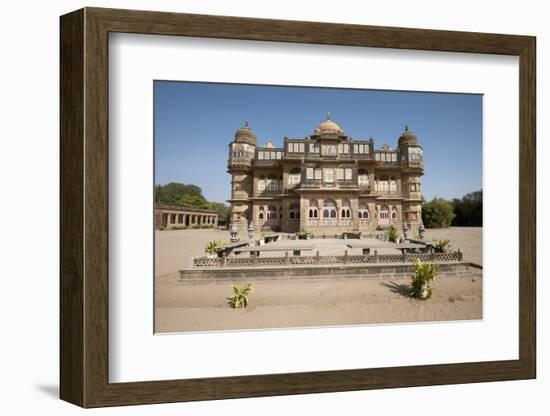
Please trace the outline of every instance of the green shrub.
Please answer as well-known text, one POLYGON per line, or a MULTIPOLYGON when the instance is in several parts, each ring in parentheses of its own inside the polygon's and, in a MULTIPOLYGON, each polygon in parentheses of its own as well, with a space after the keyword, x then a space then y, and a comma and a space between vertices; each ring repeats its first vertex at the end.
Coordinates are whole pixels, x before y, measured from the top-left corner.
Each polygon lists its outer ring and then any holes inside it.
POLYGON ((313 234, 310 232, 305 231, 298 233, 298 238, 300 239, 304 239, 313 238, 313 234))
POLYGON ((415 268, 415 273, 411 277, 411 296, 423 300, 431 298, 432 294, 432 289, 430 286, 430 282, 434 281, 437 270, 437 265, 428 263, 423 263, 419 260, 415 260, 413 264, 415 268))
POLYGON ((445 248, 449 245, 450 241, 451 240, 445 239, 443 240, 438 240, 434 245, 434 246, 439 252, 443 252, 445 248))
POLYGON ((399 237, 399 233, 396 228, 392 225, 388 231, 388 233, 387 233, 389 241, 395 242, 399 237))
POLYGON ((182 230, 186 227, 182 224, 173 224, 171 227, 172 230, 182 230))
POLYGON ((204 249, 204 251, 208 254, 215 254, 217 251, 217 249, 227 244, 226 243, 225 241, 221 239, 218 240, 213 240, 207 243, 204 249))
POLYGON ((194 224, 190 227, 193 229, 199 229, 200 227, 200 225, 198 224, 194 224))
POLYGON ((247 308, 248 304, 248 295, 252 290, 251 282, 246 284, 241 287, 236 285, 232 285, 232 287, 234 294, 232 297, 227 298, 229 307, 230 306, 233 308, 247 308))

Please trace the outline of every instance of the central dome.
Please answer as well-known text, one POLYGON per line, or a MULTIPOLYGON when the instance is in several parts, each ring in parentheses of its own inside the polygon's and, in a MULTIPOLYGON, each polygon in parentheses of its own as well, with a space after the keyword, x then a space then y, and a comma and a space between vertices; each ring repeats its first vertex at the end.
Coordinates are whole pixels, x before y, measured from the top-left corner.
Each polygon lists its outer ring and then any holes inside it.
POLYGON ((330 118, 330 113, 328 113, 326 118, 315 130, 316 134, 323 133, 335 133, 342 134, 344 133, 343 129, 330 118))

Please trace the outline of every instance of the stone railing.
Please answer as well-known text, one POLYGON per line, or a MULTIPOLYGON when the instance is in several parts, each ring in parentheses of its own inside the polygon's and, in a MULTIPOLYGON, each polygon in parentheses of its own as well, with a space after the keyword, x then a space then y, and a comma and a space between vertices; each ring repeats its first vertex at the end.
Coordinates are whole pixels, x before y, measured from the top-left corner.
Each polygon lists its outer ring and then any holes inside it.
POLYGON ((291 256, 287 253, 282 257, 259 257, 255 256, 247 257, 224 257, 220 258, 196 257, 191 259, 191 268, 196 269, 222 268, 276 267, 287 266, 328 265, 344 265, 396 263, 410 263, 416 260, 430 263, 453 262, 462 261, 462 252, 458 251, 447 253, 423 253, 401 254, 379 254, 375 253, 370 255, 347 255, 349 254, 340 255, 320 256, 318 252, 313 256, 291 256))

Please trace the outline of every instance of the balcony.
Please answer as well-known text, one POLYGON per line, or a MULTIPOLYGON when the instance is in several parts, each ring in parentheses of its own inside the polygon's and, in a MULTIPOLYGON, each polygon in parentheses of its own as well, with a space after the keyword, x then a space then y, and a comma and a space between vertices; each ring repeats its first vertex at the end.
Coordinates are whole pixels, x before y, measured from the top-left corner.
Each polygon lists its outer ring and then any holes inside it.
POLYGON ((351 219, 307 219, 306 224, 307 226, 316 227, 324 227, 345 226, 351 226, 351 219))
POLYGON ((240 168, 238 167, 250 168, 252 165, 252 160, 251 158, 243 157, 234 157, 228 160, 228 168, 240 168))

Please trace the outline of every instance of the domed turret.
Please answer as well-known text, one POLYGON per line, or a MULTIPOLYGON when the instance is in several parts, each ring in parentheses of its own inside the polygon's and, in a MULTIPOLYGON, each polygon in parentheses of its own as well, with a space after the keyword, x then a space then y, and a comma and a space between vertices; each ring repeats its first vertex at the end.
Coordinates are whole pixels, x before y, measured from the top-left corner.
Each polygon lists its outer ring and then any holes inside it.
POLYGON ((417 145, 417 137, 413 132, 409 131, 408 126, 405 126, 405 130, 399 138, 398 143, 399 146, 404 145, 417 145))
POLYGON ((334 133, 341 135, 344 133, 344 130, 330 118, 330 113, 328 113, 326 118, 315 130, 315 134, 334 133))
POLYGON ((254 145, 256 145, 256 134, 249 128, 248 124, 247 120, 244 126, 235 132, 235 142, 240 143, 246 143, 254 145))

